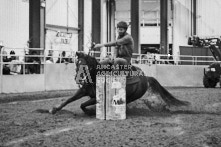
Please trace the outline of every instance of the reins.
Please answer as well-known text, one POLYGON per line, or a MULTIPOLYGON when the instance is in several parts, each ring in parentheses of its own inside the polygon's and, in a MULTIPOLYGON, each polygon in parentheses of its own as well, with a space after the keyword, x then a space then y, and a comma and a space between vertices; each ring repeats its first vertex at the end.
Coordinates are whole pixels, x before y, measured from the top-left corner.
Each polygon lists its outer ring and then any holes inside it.
MULTIPOLYGON (((89 50, 88 55, 90 56, 91 51, 94 51, 94 48, 96 44, 97 43, 93 42, 92 41, 91 46, 89 50)), ((94 52, 93 57, 95 57, 95 53, 94 52)))

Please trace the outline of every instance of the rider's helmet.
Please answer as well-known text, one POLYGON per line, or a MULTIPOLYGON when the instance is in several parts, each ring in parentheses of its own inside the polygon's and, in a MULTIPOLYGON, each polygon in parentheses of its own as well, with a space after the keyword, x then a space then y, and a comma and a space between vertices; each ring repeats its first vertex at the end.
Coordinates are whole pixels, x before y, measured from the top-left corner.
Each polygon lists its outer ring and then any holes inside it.
POLYGON ((126 22, 122 21, 121 21, 117 24, 117 28, 125 28, 123 29, 127 30, 128 26, 126 22))

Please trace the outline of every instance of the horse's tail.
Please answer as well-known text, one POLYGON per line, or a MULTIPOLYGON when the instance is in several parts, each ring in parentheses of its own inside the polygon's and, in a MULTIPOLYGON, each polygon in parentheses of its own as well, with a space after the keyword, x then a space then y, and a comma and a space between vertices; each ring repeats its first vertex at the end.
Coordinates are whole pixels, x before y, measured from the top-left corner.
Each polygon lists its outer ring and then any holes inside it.
POLYGON ((155 78, 151 77, 147 77, 148 85, 151 89, 153 93, 160 94, 160 95, 165 102, 169 105, 180 106, 186 106, 190 105, 190 103, 186 101, 179 100, 177 99, 162 86, 161 85, 155 78))

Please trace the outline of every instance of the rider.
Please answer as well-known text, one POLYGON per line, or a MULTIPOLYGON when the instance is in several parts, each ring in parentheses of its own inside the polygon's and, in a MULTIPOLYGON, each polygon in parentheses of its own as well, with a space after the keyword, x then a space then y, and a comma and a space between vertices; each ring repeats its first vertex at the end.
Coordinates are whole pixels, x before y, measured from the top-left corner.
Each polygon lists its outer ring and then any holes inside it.
POLYGON ((98 48, 107 47, 115 46, 116 52, 116 57, 114 60, 114 62, 112 59, 108 58, 100 62, 100 63, 104 65, 112 63, 112 64, 117 65, 117 64, 124 65, 130 65, 133 51, 134 49, 134 41, 131 35, 127 33, 127 30, 128 26, 126 22, 122 21, 120 21, 117 25, 117 27, 118 37, 116 41, 106 43, 102 44, 96 44, 94 48, 98 48))

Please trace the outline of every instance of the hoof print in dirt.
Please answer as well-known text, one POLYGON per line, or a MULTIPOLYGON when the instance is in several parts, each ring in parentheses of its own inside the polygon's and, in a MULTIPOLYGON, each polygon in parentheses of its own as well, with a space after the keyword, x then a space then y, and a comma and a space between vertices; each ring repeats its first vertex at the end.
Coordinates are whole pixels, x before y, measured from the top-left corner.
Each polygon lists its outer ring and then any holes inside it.
POLYGON ((49 110, 45 109, 37 109, 32 112, 41 113, 50 113, 49 110))
POLYGON ((146 106, 152 111, 157 112, 161 112, 168 111, 170 110, 166 107, 168 107, 166 103, 164 102, 159 98, 155 96, 152 96, 150 97, 146 100, 143 101, 146 106))

